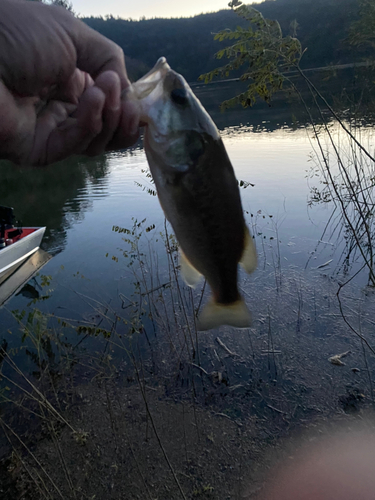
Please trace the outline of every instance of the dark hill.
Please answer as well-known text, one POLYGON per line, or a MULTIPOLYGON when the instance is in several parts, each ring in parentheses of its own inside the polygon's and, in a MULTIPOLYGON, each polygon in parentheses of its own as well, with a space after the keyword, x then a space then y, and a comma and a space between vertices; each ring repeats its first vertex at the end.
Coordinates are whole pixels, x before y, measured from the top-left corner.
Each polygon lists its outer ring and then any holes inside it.
MULTIPOLYGON (((135 79, 142 75, 147 68, 151 68, 160 56, 165 56, 173 69, 183 74, 188 81, 195 81, 199 75, 219 65, 212 55, 220 49, 220 44, 213 40, 212 34, 226 28, 234 29, 238 25, 246 26, 246 22, 240 18, 230 9, 213 13, 199 15, 192 18, 128 20, 109 17, 105 19, 92 17, 82 19, 90 26, 114 41, 122 47, 128 59, 127 64, 130 76, 135 79)), ((285 35, 290 32, 290 23, 296 19, 298 23, 297 37, 301 40, 303 47, 308 49, 303 58, 302 67, 314 67, 332 64, 352 62, 355 56, 349 45, 345 42, 350 24, 358 18, 358 0, 275 0, 253 5, 266 17, 279 20, 285 35)))

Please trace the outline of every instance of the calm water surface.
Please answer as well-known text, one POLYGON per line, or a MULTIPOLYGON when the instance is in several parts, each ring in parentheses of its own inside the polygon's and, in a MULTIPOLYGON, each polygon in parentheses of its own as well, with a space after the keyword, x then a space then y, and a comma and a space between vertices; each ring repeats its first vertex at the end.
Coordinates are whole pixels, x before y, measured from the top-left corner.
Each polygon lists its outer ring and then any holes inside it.
MULTIPOLYGON (((164 229, 164 217, 156 196, 152 193, 154 187, 148 175, 148 166, 142 146, 138 145, 131 150, 111 154, 92 160, 74 160, 43 169, 19 169, 6 165, 1 166, 3 180, 0 186, 1 204, 13 206, 17 216, 26 225, 48 226, 42 247, 55 256, 42 270, 42 274, 51 276, 49 299, 39 306, 46 312, 68 318, 90 320, 96 315, 92 299, 98 304, 111 304, 115 309, 123 304, 119 297, 130 297, 134 290, 134 277, 128 265, 131 257, 125 258, 122 253, 130 248, 123 240, 124 235, 113 230, 115 226, 131 229, 135 222, 143 222, 139 231, 143 230, 142 244, 158 254, 159 270, 161 277, 166 273, 166 257, 160 234, 164 229), (146 233, 144 229, 154 225, 153 230, 146 233)), ((312 187, 321 185, 321 176, 315 172, 317 144, 312 129, 292 121, 290 109, 275 110, 276 120, 261 120, 265 115, 269 117, 273 110, 237 110, 221 114, 212 106, 221 98, 205 88, 195 90, 220 126, 223 139, 238 179, 252 184, 241 190, 243 206, 247 220, 255 237, 259 256, 259 267, 252 277, 240 276, 256 320, 274 308, 274 299, 269 294, 277 288, 280 275, 289 282, 303 280, 309 290, 323 296, 328 293, 321 281, 324 276, 338 277, 345 239, 330 230, 324 234, 323 243, 319 244, 334 207, 330 204, 308 206, 312 187), (330 265, 317 269, 330 260, 330 265)), ((40 275, 21 294, 12 298, 0 312, 1 335, 12 347, 20 344, 16 323, 10 311, 27 309, 31 299, 43 294, 40 275)), ((373 150, 375 143, 372 127, 363 127, 357 131, 368 148, 373 150)), ((344 143, 343 134, 332 124, 332 133, 339 142, 344 143)), ((328 138, 322 134, 321 140, 325 148, 329 151, 328 138)), ((359 278, 359 285, 365 285, 365 278, 359 278)), ((288 307, 297 307, 293 301, 288 307)))

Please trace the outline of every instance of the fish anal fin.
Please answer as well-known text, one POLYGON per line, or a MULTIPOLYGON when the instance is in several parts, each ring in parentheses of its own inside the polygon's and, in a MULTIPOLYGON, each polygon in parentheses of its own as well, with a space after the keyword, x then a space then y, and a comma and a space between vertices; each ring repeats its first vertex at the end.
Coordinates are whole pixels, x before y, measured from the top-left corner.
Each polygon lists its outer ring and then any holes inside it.
POLYGON ((183 279, 187 285, 193 288, 196 286, 201 279, 202 275, 189 261, 180 247, 179 251, 181 271, 181 274, 183 279))
POLYGON ((250 274, 256 269, 257 265, 257 255, 254 241, 246 225, 245 227, 245 235, 244 248, 243 253, 240 260, 240 264, 246 272, 250 274))
POLYGON ((208 330, 223 325, 227 325, 239 328, 248 328, 251 324, 251 314, 242 298, 239 300, 230 304, 222 304, 215 302, 212 300, 205 305, 201 313, 199 314, 197 322, 197 329, 201 331, 208 330))

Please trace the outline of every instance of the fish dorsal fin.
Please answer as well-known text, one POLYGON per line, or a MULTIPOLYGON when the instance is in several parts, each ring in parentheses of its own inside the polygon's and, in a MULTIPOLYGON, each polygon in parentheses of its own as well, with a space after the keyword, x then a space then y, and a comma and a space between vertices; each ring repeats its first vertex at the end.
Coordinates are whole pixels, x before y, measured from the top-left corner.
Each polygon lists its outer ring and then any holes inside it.
POLYGON ((181 274, 183 279, 187 285, 193 288, 197 285, 200 280, 202 276, 200 272, 191 264, 183 252, 180 247, 179 252, 181 270, 181 274))
POLYGON ((240 264, 246 272, 250 274, 256 269, 257 265, 257 255, 254 241, 250 234, 249 229, 245 225, 245 241, 243 253, 240 260, 240 264))
POLYGON ((248 328, 251 324, 251 314, 242 298, 232 304, 220 304, 211 300, 204 306, 202 311, 199 315, 197 321, 197 330, 202 331, 218 327, 222 325, 227 325, 239 328, 248 328))

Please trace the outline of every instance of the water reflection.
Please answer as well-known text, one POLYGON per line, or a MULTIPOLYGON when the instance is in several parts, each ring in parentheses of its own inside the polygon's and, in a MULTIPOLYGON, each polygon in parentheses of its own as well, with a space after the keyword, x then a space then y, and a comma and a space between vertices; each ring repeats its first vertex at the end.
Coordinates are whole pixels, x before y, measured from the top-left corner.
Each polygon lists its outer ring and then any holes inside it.
POLYGON ((39 168, 17 167, 6 162, 0 163, 0 173, 1 177, 0 190, 0 200, 3 205, 12 206, 17 219, 25 226, 46 226, 47 230, 42 247, 48 251, 54 253, 61 251, 65 246, 67 232, 73 224, 83 219, 85 213, 92 208, 94 198, 108 196, 108 186, 106 180, 109 167, 107 157, 103 156, 93 160, 85 159, 70 159, 48 167, 39 168))
MULTIPOLYGON (((258 250, 265 256, 263 270, 276 258, 283 268, 316 268, 330 260, 330 269, 337 269, 337 276, 345 270, 346 276, 350 270, 356 271, 360 265, 355 249, 342 227, 342 220, 330 217, 337 201, 332 196, 321 203, 328 189, 319 151, 319 140, 325 154, 332 159, 333 146, 329 142, 330 133, 345 149, 346 139, 332 122, 328 123, 328 133, 322 129, 327 116, 318 115, 315 125, 320 133, 315 136, 311 124, 306 126, 306 110, 296 104, 295 96, 282 94, 276 97, 270 106, 260 103, 249 109, 236 108, 223 113, 219 111, 218 103, 241 90, 242 83, 226 83, 206 86, 197 85, 194 90, 219 126, 238 178, 244 182, 241 192, 246 218, 257 238, 258 250), (342 265, 343 259, 349 253, 351 258, 342 265)), ((130 294, 128 262, 120 259, 124 249, 124 241, 111 230, 114 225, 130 229, 136 221, 146 220, 146 225, 155 225, 155 232, 149 234, 151 244, 155 244, 159 234, 164 230, 164 216, 156 198, 152 182, 147 175, 147 163, 140 142, 134 148, 93 159, 72 159, 43 169, 17 168, 4 163, 0 167, 1 178, 0 199, 2 204, 13 206, 17 216, 26 225, 47 225, 47 232, 43 244, 47 251, 62 254, 48 265, 45 271, 59 281, 50 302, 52 309, 59 307, 72 308, 77 318, 85 308, 84 304, 78 304, 73 293, 90 294, 106 301, 115 300, 120 286, 124 295, 130 294)), ((363 126, 356 131, 371 150, 373 140, 371 129, 363 126)), ((327 96, 332 90, 332 81, 327 87, 327 96)), ((15 299, 14 304, 22 303, 20 296, 15 299)), ((354 87, 351 82, 346 89, 354 87)), ((335 83, 337 94, 338 78, 335 83)))
MULTIPOLYGON (((266 131, 270 132, 286 127, 292 130, 311 125, 312 117, 317 126, 321 125, 326 120, 330 120, 331 116, 326 107, 318 110, 311 90, 304 80, 293 72, 287 76, 299 91, 299 95, 286 84, 288 88, 273 95, 269 105, 259 99, 253 107, 244 109, 240 106, 228 109, 224 113, 220 111, 220 103, 244 91, 247 87, 246 82, 232 81, 220 81, 209 84, 198 83, 193 85, 193 89, 214 120, 220 130, 230 127, 251 124, 254 131, 266 131), (300 102, 303 97, 304 105, 300 102)), ((364 70, 351 68, 344 68, 339 71, 332 69, 312 72, 308 72, 309 79, 319 90, 321 94, 340 116, 356 120, 356 126, 363 126, 374 123, 373 77, 369 69, 364 70)))
MULTIPOLYGON (((57 253, 64 250, 62 257, 49 263, 45 272, 55 274, 64 286, 82 293, 87 293, 86 281, 73 278, 79 271, 89 282, 90 293, 97 293, 109 301, 116 293, 115 283, 124 279, 126 262, 116 262, 118 249, 125 245, 111 229, 114 225, 129 228, 134 224, 132 219, 147 220, 146 224, 156 226, 154 235, 164 229, 164 216, 156 197, 147 194, 155 192, 152 182, 147 175, 147 163, 140 143, 128 150, 109 154, 93 160, 74 159, 43 169, 27 169, 1 164, 0 198, 3 204, 13 206, 18 217, 26 225, 47 225, 47 233, 44 244, 47 251, 57 253)), ((252 122, 253 110, 235 110, 221 115, 228 119, 222 135, 235 169, 237 178, 244 181, 241 193, 246 219, 259 239, 258 251, 266 251, 271 241, 279 240, 281 262, 287 266, 316 267, 333 258, 331 268, 343 269, 339 261, 347 240, 339 237, 335 240, 334 232, 325 230, 333 206, 332 202, 321 204, 312 203, 311 193, 324 192, 317 156, 318 143, 311 126, 288 126, 286 121, 291 112, 289 108, 283 120, 273 119, 252 122), (246 117, 248 122, 240 123, 246 117)), ((76 308, 76 300, 67 298, 66 291, 57 286, 52 303, 76 308)), ((373 140, 370 127, 357 129, 370 148, 373 140)), ((333 148, 327 142, 329 137, 322 132, 320 138, 328 155, 333 148)), ((344 146, 345 139, 331 123, 330 130, 344 146)), ((217 103, 222 97, 220 93, 216 97, 210 96, 217 103)), ((350 263, 357 265, 354 252, 350 263)), ((336 219, 336 228, 341 227, 336 219)))

